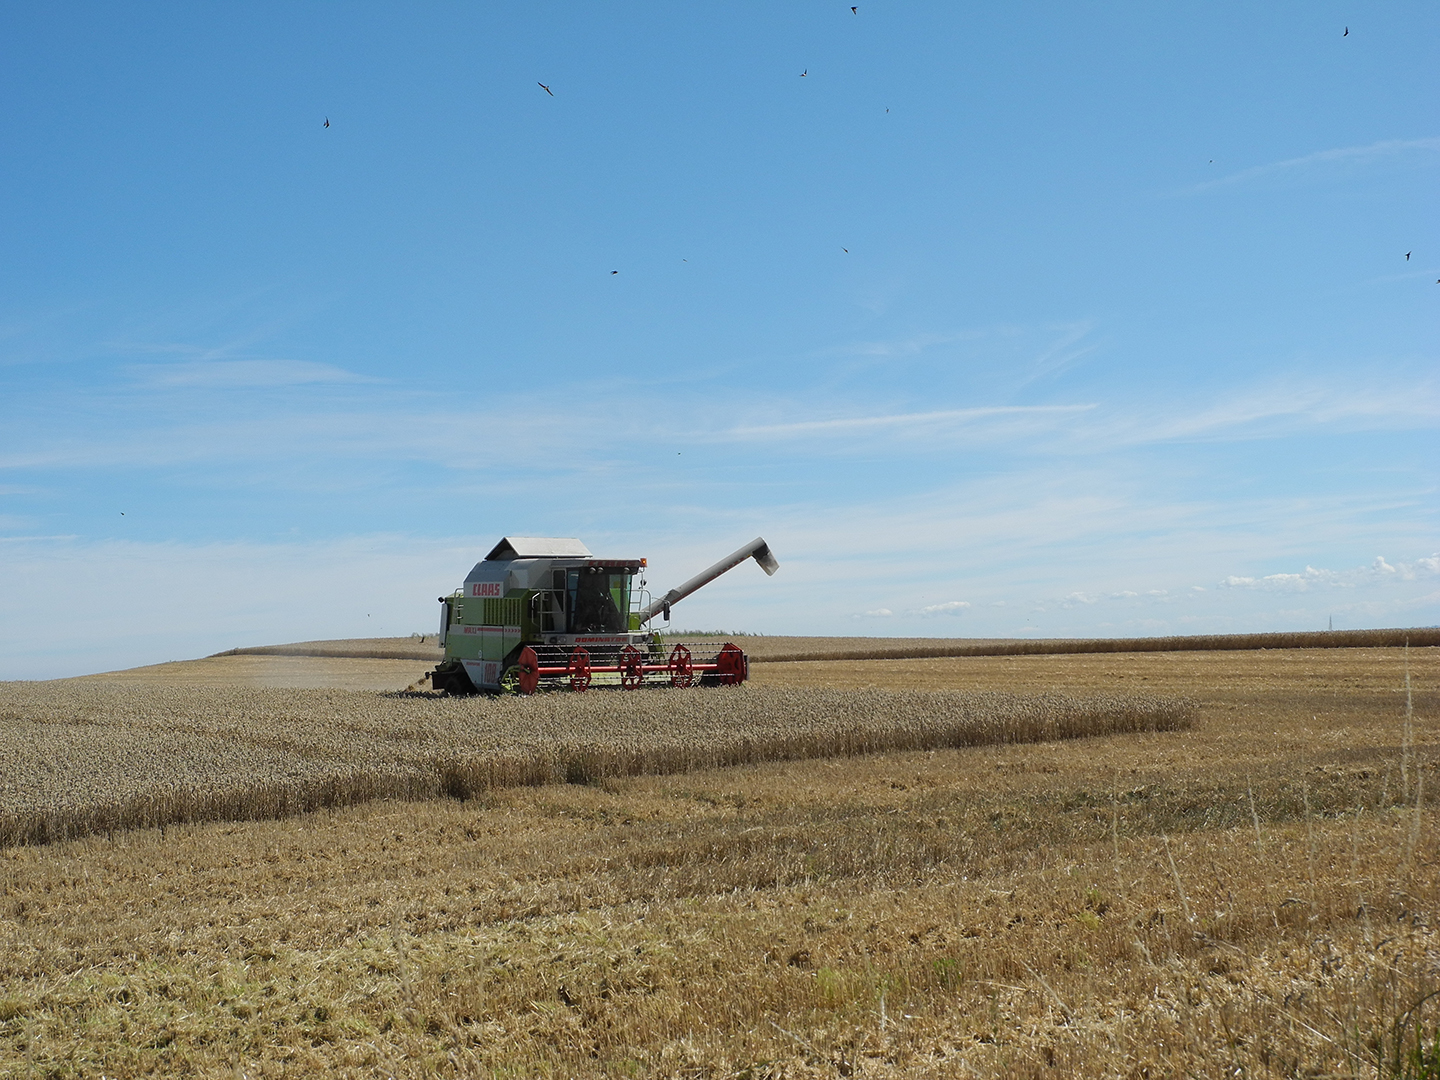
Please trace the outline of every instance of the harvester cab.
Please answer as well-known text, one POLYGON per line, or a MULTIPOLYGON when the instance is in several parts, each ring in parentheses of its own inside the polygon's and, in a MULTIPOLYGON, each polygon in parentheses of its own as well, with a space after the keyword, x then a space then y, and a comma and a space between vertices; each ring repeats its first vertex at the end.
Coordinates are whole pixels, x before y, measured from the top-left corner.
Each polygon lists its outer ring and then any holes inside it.
POLYGON ((730 642, 662 642, 660 634, 645 628, 658 614, 669 620, 671 606, 751 557, 771 576, 779 567, 763 538, 758 538, 656 600, 645 588, 646 559, 596 559, 579 539, 568 538, 505 537, 469 572, 461 589, 439 599, 442 606, 440 636, 445 658, 430 674, 433 688, 453 694, 509 690, 530 694, 544 684, 584 691, 594 684, 613 684, 629 690, 651 682, 676 686, 737 684, 748 676, 748 661, 742 649, 730 642))

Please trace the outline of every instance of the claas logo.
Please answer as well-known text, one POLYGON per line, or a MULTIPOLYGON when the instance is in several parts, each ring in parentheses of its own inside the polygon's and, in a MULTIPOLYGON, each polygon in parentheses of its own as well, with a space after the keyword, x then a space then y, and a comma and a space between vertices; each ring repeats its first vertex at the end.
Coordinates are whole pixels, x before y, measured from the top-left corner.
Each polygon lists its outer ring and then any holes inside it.
POLYGON ((472 588, 471 597, 501 598, 501 583, 473 583, 472 588))

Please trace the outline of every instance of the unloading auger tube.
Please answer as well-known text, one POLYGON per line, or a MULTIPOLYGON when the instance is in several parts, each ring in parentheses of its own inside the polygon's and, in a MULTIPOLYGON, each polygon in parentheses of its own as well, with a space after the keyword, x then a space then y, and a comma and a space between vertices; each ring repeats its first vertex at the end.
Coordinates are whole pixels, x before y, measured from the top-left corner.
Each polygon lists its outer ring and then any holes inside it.
POLYGON ((773 576, 779 565, 763 538, 757 538, 641 609, 639 613, 639 623, 642 627, 658 614, 665 613, 667 620, 670 607, 749 558, 753 557, 768 576, 773 576))
POLYGON ((751 557, 771 576, 779 566, 763 538, 756 539, 653 602, 644 593, 645 558, 596 558, 578 538, 506 536, 470 572, 459 589, 438 599, 442 605, 439 641, 445 655, 429 676, 434 689, 452 694, 514 690, 527 695, 544 686, 582 691, 601 683, 628 689, 664 682, 673 687, 737 685, 748 678, 748 657, 732 641, 666 639, 644 625, 705 585, 751 557))

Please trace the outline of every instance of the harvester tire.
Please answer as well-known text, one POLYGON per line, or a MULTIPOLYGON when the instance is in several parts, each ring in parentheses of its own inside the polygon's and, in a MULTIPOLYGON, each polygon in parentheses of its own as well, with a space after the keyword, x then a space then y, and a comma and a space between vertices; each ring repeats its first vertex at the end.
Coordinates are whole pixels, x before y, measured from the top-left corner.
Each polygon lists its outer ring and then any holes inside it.
POLYGON ((443 662, 429 674, 433 689, 454 696, 469 696, 477 692, 462 664, 452 660, 443 662))

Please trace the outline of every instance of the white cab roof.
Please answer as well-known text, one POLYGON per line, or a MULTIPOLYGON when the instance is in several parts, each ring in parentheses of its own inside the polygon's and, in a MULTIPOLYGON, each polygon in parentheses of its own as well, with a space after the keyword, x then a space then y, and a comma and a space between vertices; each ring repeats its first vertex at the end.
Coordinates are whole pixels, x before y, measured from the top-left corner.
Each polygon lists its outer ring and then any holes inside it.
POLYGON ((578 538, 527 537, 509 536, 502 539, 486 557, 484 561, 499 561, 526 558, 546 558, 569 557, 592 558, 592 554, 578 538))

